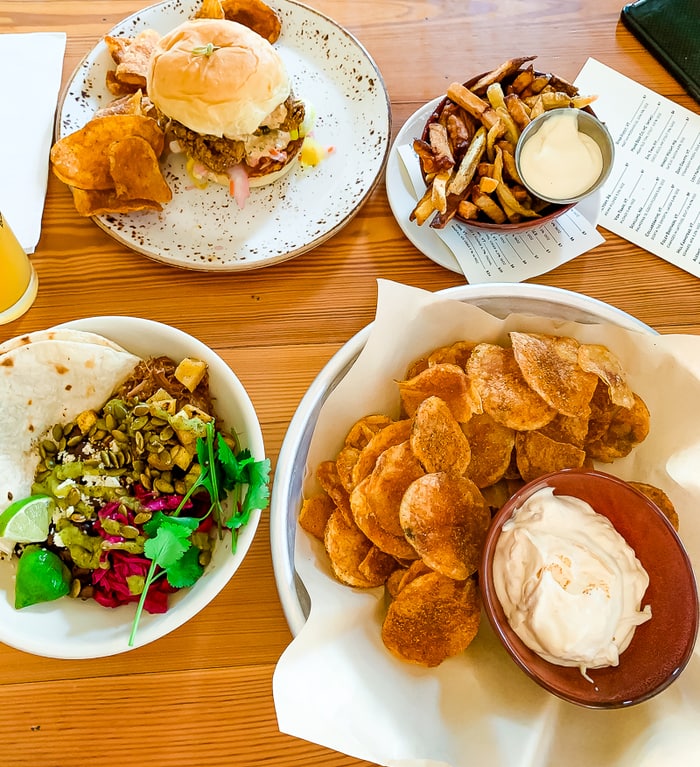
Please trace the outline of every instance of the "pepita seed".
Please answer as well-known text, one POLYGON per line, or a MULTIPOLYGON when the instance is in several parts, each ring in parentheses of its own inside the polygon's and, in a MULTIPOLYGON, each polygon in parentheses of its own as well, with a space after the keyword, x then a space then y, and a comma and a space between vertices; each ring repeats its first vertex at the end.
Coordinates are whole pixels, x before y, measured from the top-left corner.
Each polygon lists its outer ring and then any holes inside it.
POLYGON ((124 525, 121 529, 121 534, 124 538, 131 539, 135 539, 140 535, 140 531, 135 527, 131 525, 124 525))
POLYGON ((206 567, 210 563, 212 554, 210 550, 200 550, 198 558, 199 563, 201 566, 206 567))
POLYGON ((166 494, 173 493, 174 489, 172 484, 161 478, 157 478, 154 483, 154 488, 160 492, 166 494))
POLYGON ((52 436, 57 443, 63 435, 63 426, 60 424, 55 424, 52 429, 52 436))
POLYGON ((133 419, 131 423, 131 427, 133 431, 138 433, 148 422, 148 415, 142 415, 133 419))

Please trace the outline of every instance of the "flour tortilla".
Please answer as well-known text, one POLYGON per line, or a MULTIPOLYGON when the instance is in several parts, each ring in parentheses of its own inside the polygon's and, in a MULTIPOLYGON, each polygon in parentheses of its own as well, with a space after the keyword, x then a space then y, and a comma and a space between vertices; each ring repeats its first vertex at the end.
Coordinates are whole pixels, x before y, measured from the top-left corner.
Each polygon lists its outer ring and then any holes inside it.
POLYGON ((110 341, 92 333, 63 329, 28 334, 0 344, 0 513, 13 501, 29 495, 39 459, 36 443, 53 424, 69 422, 86 409, 99 409, 126 379, 140 359, 110 341))
POLYGON ((78 343, 93 343, 97 345, 106 346, 119 351, 126 351, 115 342, 96 333, 59 327, 58 328, 35 331, 5 341, 0 344, 0 355, 29 344, 49 340, 60 340, 78 343))

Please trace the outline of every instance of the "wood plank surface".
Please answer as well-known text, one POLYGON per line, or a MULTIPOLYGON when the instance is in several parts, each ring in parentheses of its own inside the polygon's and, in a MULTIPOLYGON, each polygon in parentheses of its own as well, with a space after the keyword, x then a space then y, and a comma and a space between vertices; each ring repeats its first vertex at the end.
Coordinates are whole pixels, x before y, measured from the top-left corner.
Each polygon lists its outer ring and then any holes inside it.
MULTIPOLYGON (((276 662, 291 639, 276 591, 270 548, 268 519, 264 517, 246 561, 227 587, 203 612, 162 640, 128 653, 95 660, 61 661, 34 656, 0 644, 0 765, 11 767, 110 767, 114 764, 189 766, 360 767, 366 763, 278 733, 272 694, 272 676, 276 662)), ((176 325, 215 349, 240 377, 257 408, 268 453, 274 464, 291 417, 315 376, 342 345, 374 318, 377 279, 386 278, 434 291, 465 283, 462 277, 432 262, 406 239, 389 209, 383 177, 358 215, 339 233, 309 253, 268 268, 234 274, 208 274, 173 268, 128 250, 74 210, 68 188, 50 176, 40 243, 32 259, 41 281, 36 303, 24 317, 0 328, 0 339, 89 315, 135 315, 176 325)), ((697 113, 698 106, 619 22, 620 0, 310 0, 310 4, 353 32, 377 63, 390 96, 394 136, 414 110, 443 92, 449 83, 488 70, 514 55, 537 54, 537 66, 573 80, 590 55, 697 113)), ((696 278, 603 229, 606 243, 532 282, 566 288, 604 301, 632 314, 662 333, 700 333, 700 287, 696 278)), ((113 25, 146 4, 141 0, 0 0, 0 33, 63 30, 69 35, 62 79, 66 84, 78 63, 113 25)), ((20 119, 6 103, 2 105, 2 119, 20 119)))

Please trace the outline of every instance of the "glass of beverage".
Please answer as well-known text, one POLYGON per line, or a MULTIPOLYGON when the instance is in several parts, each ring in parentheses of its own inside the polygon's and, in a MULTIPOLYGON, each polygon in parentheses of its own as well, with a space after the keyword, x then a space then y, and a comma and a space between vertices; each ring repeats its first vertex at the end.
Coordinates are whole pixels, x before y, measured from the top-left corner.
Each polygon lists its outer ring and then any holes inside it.
POLYGON ((37 294, 38 279, 30 260, 0 211, 0 324, 8 323, 16 319, 26 312, 32 304, 37 294))

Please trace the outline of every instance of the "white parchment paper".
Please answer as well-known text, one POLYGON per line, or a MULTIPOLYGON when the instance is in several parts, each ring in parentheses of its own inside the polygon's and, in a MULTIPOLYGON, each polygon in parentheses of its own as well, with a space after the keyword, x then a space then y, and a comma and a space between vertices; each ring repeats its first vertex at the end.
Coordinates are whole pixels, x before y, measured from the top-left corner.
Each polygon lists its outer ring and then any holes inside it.
MULTIPOLYGON (((697 650, 679 680, 653 699, 630 709, 595 711, 568 704, 544 692, 512 663, 484 619, 478 635, 466 652, 430 670, 395 660, 381 644, 380 627, 385 606, 383 589, 364 591, 350 589, 333 580, 322 545, 298 529, 294 562, 313 604, 306 625, 281 657, 274 676, 274 696, 280 730, 361 759, 392 767, 534 767, 562 765, 573 767, 691 765, 700 749, 700 661, 697 650)), ((653 483, 668 492, 680 515, 680 533, 697 573, 700 563, 700 336, 644 334, 610 325, 588 325, 517 314, 500 320, 474 306, 406 286, 380 281, 376 319, 363 352, 323 406, 309 451, 305 494, 316 491, 313 470, 320 461, 335 457, 350 426, 362 415, 378 412, 398 415, 397 380, 402 378, 409 362, 435 347, 461 339, 503 342, 511 329, 572 335, 582 342, 604 343, 619 356, 634 390, 647 402, 651 415, 650 436, 625 459, 599 467, 620 477, 653 483)))

